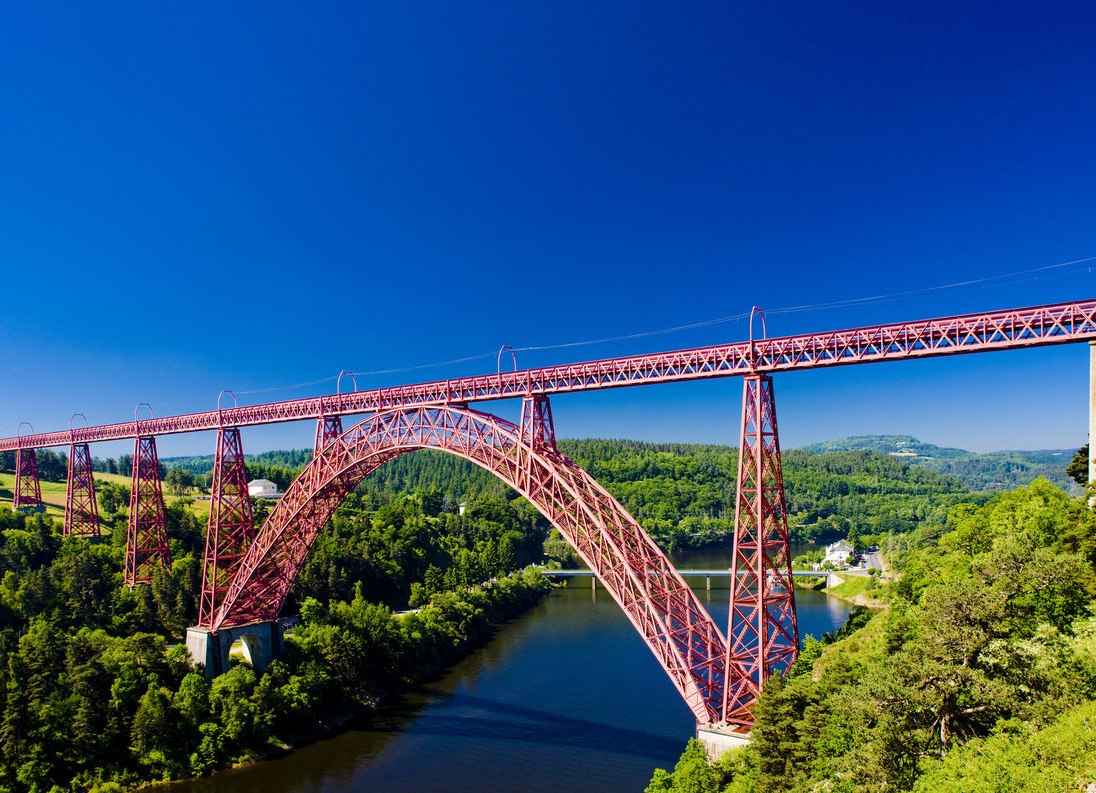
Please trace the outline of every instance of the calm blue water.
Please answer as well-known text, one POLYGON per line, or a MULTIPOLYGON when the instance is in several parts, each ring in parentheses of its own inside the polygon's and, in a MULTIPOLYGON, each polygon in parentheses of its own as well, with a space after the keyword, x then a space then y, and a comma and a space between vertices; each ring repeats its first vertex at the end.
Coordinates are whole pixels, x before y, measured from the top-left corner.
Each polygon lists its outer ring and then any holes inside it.
MULTIPOLYGON (((570 588, 551 593, 542 604, 501 628, 490 643, 454 667, 447 675, 383 709, 369 722, 276 760, 171 788, 178 793, 254 793, 274 791, 301 793, 346 793, 361 791, 553 791, 642 791, 656 766, 672 767, 695 728, 693 717, 640 637, 608 595, 577 581, 570 588)), ((816 592, 796 592, 801 633, 821 634, 842 625, 848 611, 846 604, 816 592)), ((709 608, 720 625, 726 626, 728 590, 714 589, 709 608)), ((691 555, 676 560, 681 567, 699 568, 719 559, 691 555)))

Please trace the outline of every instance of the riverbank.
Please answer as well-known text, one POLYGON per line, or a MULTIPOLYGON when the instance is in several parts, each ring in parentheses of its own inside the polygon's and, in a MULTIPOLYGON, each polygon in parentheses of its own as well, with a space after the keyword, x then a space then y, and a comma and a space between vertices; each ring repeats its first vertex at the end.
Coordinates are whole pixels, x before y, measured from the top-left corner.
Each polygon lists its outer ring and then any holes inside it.
POLYGON ((287 637, 284 656, 272 662, 261 679, 246 666, 237 666, 213 681, 211 688, 235 690, 237 704, 245 701, 252 706, 232 732, 227 724, 218 742, 204 740, 190 757, 190 767, 201 772, 170 781, 176 784, 277 758, 332 736, 372 715, 394 697, 437 677, 488 640, 497 626, 537 605, 553 586, 536 569, 530 568, 479 586, 438 594, 416 611, 398 613, 363 600, 359 591, 353 601, 324 606, 311 599, 301 606, 304 623, 287 637))
MULTIPOLYGON (((695 727, 694 717, 620 607, 601 586, 595 591, 580 581, 552 591, 529 610, 497 627, 489 640, 447 669, 441 677, 389 699, 367 718, 350 722, 335 735, 299 748, 284 757, 217 774, 171 788, 171 793, 342 793, 363 789, 387 792, 518 790, 528 793, 642 791, 656 766, 672 766, 695 727)), ((800 631, 818 636, 840 629, 849 611, 847 604, 818 592, 796 592, 800 631)), ((728 624, 727 589, 706 593, 702 584, 694 590, 720 626, 728 624)))
POLYGON ((875 599, 874 595, 883 591, 880 583, 875 576, 859 575, 848 574, 842 577, 839 573, 836 577, 841 579, 840 583, 827 587, 821 591, 832 597, 838 598, 853 605, 862 606, 876 610, 885 608, 885 604, 875 599))

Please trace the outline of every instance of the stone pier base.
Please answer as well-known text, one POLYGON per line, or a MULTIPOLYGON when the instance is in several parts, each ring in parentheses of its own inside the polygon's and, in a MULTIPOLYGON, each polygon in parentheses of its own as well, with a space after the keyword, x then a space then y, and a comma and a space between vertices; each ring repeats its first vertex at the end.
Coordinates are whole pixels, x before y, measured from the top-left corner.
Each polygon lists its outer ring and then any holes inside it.
POLYGON ((710 759, 714 761, 729 751, 743 747, 749 744, 751 740, 751 733, 729 726, 705 725, 699 725, 697 731, 697 738, 705 748, 710 759))
POLYGON ((254 623, 222 629, 216 632, 200 627, 187 628, 186 645, 195 665, 203 667, 208 680, 227 671, 229 667, 229 651, 237 639, 242 641, 244 655, 258 674, 263 672, 270 661, 282 652, 283 644, 281 626, 277 621, 254 623))

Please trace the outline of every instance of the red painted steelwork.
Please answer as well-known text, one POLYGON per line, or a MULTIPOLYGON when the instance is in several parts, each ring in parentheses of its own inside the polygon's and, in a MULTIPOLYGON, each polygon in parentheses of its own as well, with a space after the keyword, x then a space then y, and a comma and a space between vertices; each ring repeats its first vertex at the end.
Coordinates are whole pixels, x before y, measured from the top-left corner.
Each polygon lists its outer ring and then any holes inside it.
POLYGON ((248 479, 239 428, 222 428, 218 433, 213 473, 210 515, 208 520, 203 570, 203 580, 199 603, 199 627, 211 627, 213 618, 227 588, 255 534, 248 488, 248 479))
POLYGON ((157 568, 170 566, 170 553, 168 545, 164 507, 155 437, 138 436, 135 440, 131 486, 130 506, 127 531, 125 581, 127 585, 150 582, 157 568))
MULTIPOLYGON (((535 450, 546 448, 553 450, 556 448, 553 419, 549 399, 545 395, 537 394, 523 399, 519 429, 521 442, 535 450)), ((520 473, 524 478, 527 490, 533 490, 537 474, 533 461, 533 456, 526 457, 526 468, 520 473)))
POLYGON ((22 509, 35 510, 43 506, 41 495, 37 463, 36 452, 34 448, 16 449, 15 491, 13 495, 13 511, 22 509))
POLYGON ((550 411, 544 398, 531 397, 523 412, 530 420, 525 431, 535 442, 524 442, 522 429, 497 417, 456 406, 422 406, 381 412, 354 426, 315 457, 288 489, 263 526, 244 559, 213 622, 213 630, 276 618, 313 542, 337 506, 361 480, 389 459, 422 448, 442 450, 469 460, 491 472, 522 494, 554 524, 596 574, 645 640, 700 723, 717 722, 721 716, 725 639, 702 605, 642 528, 602 487, 555 449, 551 436, 550 411))
POLYGON ((765 680, 774 672, 786 672, 798 654, 798 637, 782 471, 772 379, 765 374, 745 377, 738 474, 726 668, 728 672, 722 709, 723 722, 751 728, 754 720, 752 708, 765 680))
POLYGON ((1096 340, 1096 300, 1084 301, 750 341, 692 349, 461 378, 161 418, 0 439, 0 451, 130 438, 139 435, 157 435, 216 429, 221 426, 247 426, 373 412, 407 406, 450 404, 629 386, 948 355, 1096 340))
POLYGON ((88 537, 101 537, 90 452, 88 443, 70 444, 68 467, 65 515, 63 530, 64 536, 88 537))
POLYGON ((342 435, 343 430, 341 417, 337 415, 332 416, 323 416, 317 421, 317 425, 314 446, 314 457, 318 454, 332 442, 342 435))

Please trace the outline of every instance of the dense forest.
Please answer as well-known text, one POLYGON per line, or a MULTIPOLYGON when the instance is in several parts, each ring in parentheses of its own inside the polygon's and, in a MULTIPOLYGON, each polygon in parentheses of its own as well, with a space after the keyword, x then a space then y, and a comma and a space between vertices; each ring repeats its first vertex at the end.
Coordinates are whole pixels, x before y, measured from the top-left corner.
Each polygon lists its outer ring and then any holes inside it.
POLYGON ((357 492, 345 502, 317 542, 293 590, 289 609, 303 620, 286 639, 286 652, 259 677, 242 662, 211 682, 192 669, 181 637, 195 620, 204 527, 183 499, 166 508, 174 564, 145 586, 123 587, 122 570, 126 501, 111 497, 99 501, 111 538, 99 543, 60 537, 60 526, 46 515, 0 512, 0 791, 118 791, 144 781, 199 774, 282 749, 367 711, 381 698, 439 670, 488 635, 491 624, 526 609, 549 589, 547 581, 532 569, 512 573, 541 558, 547 526, 525 504, 476 496, 461 516, 445 510, 441 495, 426 493, 385 497, 357 492))
POLYGON ((821 641, 806 639, 799 660, 785 679, 773 678, 762 693, 752 743, 710 766, 699 743, 691 743, 673 772, 658 771, 647 789, 648 793, 735 793, 770 791, 910 790, 939 793, 1083 790, 1096 779, 1096 622, 1096 517, 1084 499, 1072 499, 1044 479, 997 497, 984 505, 957 505, 944 527, 922 526, 912 534, 909 549, 894 557, 898 579, 881 591, 879 611, 858 610, 845 629, 821 641))
POLYGON ((1028 451, 1017 450, 977 453, 950 447, 941 447, 904 435, 874 435, 852 437, 821 442, 802 447, 805 452, 824 453, 839 451, 873 451, 899 457, 906 461, 958 479, 971 489, 977 491, 996 491, 1007 490, 1026 485, 1041 476, 1069 492, 1079 495, 1080 489, 1067 471, 1067 465, 1074 456, 1073 449, 1059 449, 1028 451))
MULTIPOLYGON (((198 774, 287 747, 364 711, 382 697, 436 671, 486 635, 492 623, 528 607, 549 585, 535 572, 513 573, 551 553, 564 559, 569 551, 534 508, 490 474, 449 454, 421 452, 392 460, 359 485, 320 535, 291 593, 286 612, 302 615, 285 651, 261 678, 243 663, 211 682, 191 669, 179 641, 195 617, 205 527, 185 497, 166 508, 174 563, 148 586, 123 587, 121 569, 128 497, 126 486, 102 481, 97 492, 110 539, 96 544, 59 537, 59 525, 43 515, 0 514, 0 791, 115 790, 147 780, 198 774)), ((818 641, 807 640, 800 661, 785 680, 774 680, 763 694, 754 744, 712 767, 692 745, 674 772, 655 775, 650 791, 953 789, 980 763, 1018 761, 1072 769, 1055 751, 1081 752, 1069 730, 1088 717, 1096 691, 1096 623, 1089 616, 1096 550, 1091 512, 1045 481, 1003 496, 971 492, 955 479, 876 451, 816 453, 792 450, 783 455, 789 514, 794 538, 905 533, 893 562, 900 579, 882 590, 883 612, 859 611, 844 630, 818 641)), ((723 446, 588 440, 560 442, 560 448, 615 495, 665 547, 700 545, 732 533, 737 450, 723 446)), ((286 487, 309 458, 308 451, 262 454, 248 470, 286 487)), ((170 460, 166 482, 182 491, 203 485, 203 457, 170 460)), ((63 480, 65 457, 40 455, 40 470, 63 480)), ((259 500, 254 515, 261 522, 272 504, 259 500)), ((123 460, 98 463, 120 471, 123 460)))
MULTIPOLYGON (((588 472, 614 496, 664 548, 696 547, 727 539, 733 534, 737 450, 723 445, 665 444, 610 440, 560 440, 558 448, 588 472)), ((877 452, 851 452, 815 454, 793 450, 784 454, 784 478, 792 539, 806 541, 842 537, 854 526, 861 535, 907 532, 924 523, 943 526, 949 510, 955 503, 984 500, 988 495, 972 494, 956 480, 877 452)), ((461 459, 439 452, 421 452, 386 463, 364 483, 369 492, 392 493, 408 489, 435 489, 451 501, 460 497, 451 483, 467 483, 467 491, 497 498, 514 497, 499 479, 461 459)))
MULTIPOLYGON (((844 537, 853 526, 861 536, 909 531, 926 522, 942 527, 950 508, 959 502, 984 500, 990 496, 972 493, 955 479, 879 452, 855 451, 821 454, 793 450, 783 453, 786 494, 792 539, 806 541, 844 537)), ((614 440, 560 440, 559 448, 611 492, 664 548, 695 547, 727 539, 733 532, 735 483, 737 475, 737 450, 726 446, 691 444, 660 444, 614 440)), ((517 495, 493 475, 460 458, 440 452, 422 451, 387 462, 364 482, 359 490, 374 497, 389 499, 399 492, 437 492, 447 508, 474 497, 511 500, 517 495)), ((284 489, 308 459, 308 451, 271 452, 248 461, 250 473, 267 477, 284 489)), ((197 471, 207 470, 212 458, 176 458, 166 462, 169 468, 192 463, 197 471)))

